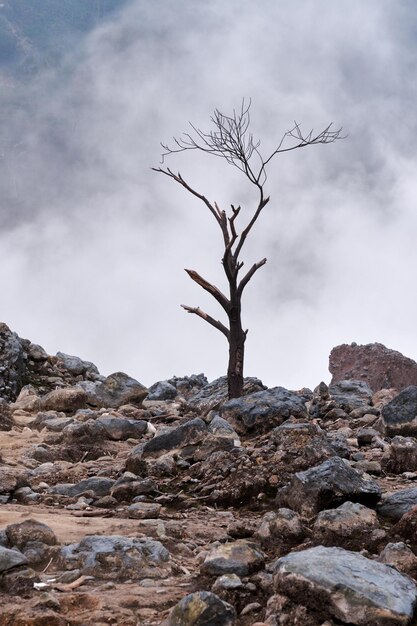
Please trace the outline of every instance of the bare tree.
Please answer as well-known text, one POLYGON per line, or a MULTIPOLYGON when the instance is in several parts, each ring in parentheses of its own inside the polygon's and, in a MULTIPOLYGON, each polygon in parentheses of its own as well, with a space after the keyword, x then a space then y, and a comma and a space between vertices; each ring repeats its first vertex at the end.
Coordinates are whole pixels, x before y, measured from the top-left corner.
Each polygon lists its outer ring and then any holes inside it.
POLYGON ((151 168, 156 171, 167 175, 201 201, 212 214, 222 233, 224 248, 222 263, 229 287, 229 295, 224 293, 193 270, 185 270, 192 280, 213 296, 224 310, 228 320, 227 326, 198 307, 181 305, 187 312, 195 314, 223 333, 229 343, 228 382, 229 398, 241 397, 243 386, 244 350, 248 330, 243 330, 241 318, 241 307, 243 291, 253 276, 266 262, 266 257, 255 263, 242 275, 240 273, 244 264, 240 259, 243 247, 248 236, 262 211, 270 199, 265 193, 264 187, 267 180, 267 166, 276 155, 311 145, 332 143, 341 137, 341 129, 333 130, 331 123, 318 134, 312 130, 304 135, 299 124, 295 122, 293 127, 284 133, 276 148, 266 157, 262 156, 260 149, 260 140, 255 140, 250 130, 250 105, 243 100, 240 108, 228 116, 216 109, 211 118, 214 129, 207 133, 190 123, 191 131, 173 139, 173 145, 161 144, 163 149, 161 164, 163 165, 166 157, 185 151, 195 150, 224 159, 229 164, 237 168, 257 190, 257 203, 243 228, 238 229, 237 219, 242 210, 240 206, 231 205, 231 210, 227 212, 191 186, 180 173, 176 173, 167 167, 151 168))

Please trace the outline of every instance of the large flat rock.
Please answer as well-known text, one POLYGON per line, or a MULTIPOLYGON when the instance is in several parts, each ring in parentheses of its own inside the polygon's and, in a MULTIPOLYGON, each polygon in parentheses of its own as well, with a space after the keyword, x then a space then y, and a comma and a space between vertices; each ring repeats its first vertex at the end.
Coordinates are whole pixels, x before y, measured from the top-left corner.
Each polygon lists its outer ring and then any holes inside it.
POLYGON ((360 554, 339 548, 320 546, 288 555, 278 560, 275 567, 274 584, 276 591, 289 596, 297 602, 320 612, 327 617, 329 613, 343 623, 364 626, 392 626, 409 624, 414 612, 417 596, 417 588, 411 579, 385 564, 368 559, 360 554))

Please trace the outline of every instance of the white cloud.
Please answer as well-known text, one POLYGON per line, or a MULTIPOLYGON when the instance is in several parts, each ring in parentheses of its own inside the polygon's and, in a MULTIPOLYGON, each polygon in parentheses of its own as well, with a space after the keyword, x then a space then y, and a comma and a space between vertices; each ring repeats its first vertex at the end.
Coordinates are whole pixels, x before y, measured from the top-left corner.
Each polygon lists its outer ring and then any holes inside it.
MULTIPOLYGON (((416 229, 415 84, 416 51, 411 3, 305 0, 294 3, 266 0, 260 5, 247 0, 201 3, 184 0, 175 3, 135 1, 116 18, 94 31, 65 67, 34 78, 33 83, 2 97, 9 113, 2 130, 3 231, 0 236, 0 278, 4 295, 2 317, 13 329, 52 352, 62 350, 95 361, 105 373, 122 368, 146 384, 172 375, 204 371, 211 378, 225 373, 227 350, 223 336, 194 316, 186 316, 178 304, 200 305, 216 313, 216 306, 182 271, 187 266, 221 282, 221 236, 207 211, 172 182, 149 169, 159 161, 159 141, 186 130, 188 119, 205 128, 214 106, 228 111, 245 96, 252 98, 253 127, 268 151, 295 119, 307 127, 321 128, 331 121, 344 126, 350 135, 345 141, 283 155, 271 163, 267 188, 272 199, 248 243, 247 262, 267 255, 268 263, 247 287, 244 315, 249 330, 246 373, 261 377, 268 385, 313 386, 327 377, 327 354, 336 343, 380 341, 417 359, 415 325, 417 301, 413 287, 417 253, 414 242, 416 229)), ((220 162, 194 153, 170 160, 197 188, 222 204, 239 203, 248 210, 252 195, 243 178, 220 162)))

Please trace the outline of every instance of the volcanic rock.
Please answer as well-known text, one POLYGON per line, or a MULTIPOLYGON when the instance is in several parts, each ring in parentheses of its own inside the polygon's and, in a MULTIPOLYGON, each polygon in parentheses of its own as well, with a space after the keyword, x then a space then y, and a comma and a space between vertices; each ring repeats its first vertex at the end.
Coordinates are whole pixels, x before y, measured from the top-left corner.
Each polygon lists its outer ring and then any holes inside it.
POLYGON ((412 509, 413 507, 417 505, 417 488, 411 488, 407 489, 402 489, 392 493, 384 494, 377 508, 378 513, 382 516, 392 520, 397 521, 406 513, 412 509))
POLYGON ((287 492, 284 497, 288 506, 304 515, 312 515, 324 509, 336 506, 346 501, 359 502, 366 504, 375 505, 381 497, 381 490, 378 484, 372 480, 367 480, 357 471, 351 468, 349 464, 339 457, 334 457, 319 465, 305 471, 296 473, 293 477, 287 492))
POLYGON ((246 576, 262 568, 264 564, 264 555, 259 551, 254 543, 246 540, 241 539, 230 543, 223 544, 211 550, 205 559, 201 567, 201 573, 218 576, 225 574, 235 574, 239 576, 246 576))
POLYGON ((338 434, 331 436, 327 433, 319 428, 316 424, 308 422, 297 422, 295 423, 287 421, 280 426, 273 429, 270 435, 270 441, 276 446, 277 454, 282 471, 287 471, 295 472, 305 470, 314 466, 334 456, 346 457, 349 453, 346 439, 338 434))
POLYGON ((295 511, 285 508, 281 508, 274 512, 269 512, 264 515, 261 520, 260 525, 254 536, 258 539, 263 546, 273 546, 276 550, 282 546, 287 547, 297 545, 303 541, 306 536, 306 529, 300 517, 295 511))
POLYGON ((307 413, 305 404, 302 398, 298 395, 281 387, 274 388, 260 391, 229 400, 221 405, 219 411, 221 416, 228 421, 239 434, 244 434, 254 430, 258 432, 264 432, 278 426, 291 416, 299 418, 307 418, 307 413))
POLYGON ((109 415, 107 416, 102 416, 96 420, 96 423, 103 427, 108 439, 116 441, 122 441, 131 438, 138 439, 148 431, 148 422, 141 420, 133 420, 109 415))
POLYGON ((84 376, 88 374, 88 378, 92 380, 100 378, 99 371, 95 365, 91 362, 82 360, 82 359, 76 356, 69 355, 61 352, 56 352, 57 362, 57 366, 69 372, 74 376, 84 375, 84 376))
POLYGON ((401 391, 393 400, 383 407, 382 414, 387 430, 388 436, 399 435, 409 435, 415 437, 417 436, 417 386, 410 386, 401 391))
POLYGON ((379 536, 373 533, 379 526, 377 517, 374 511, 358 503, 346 502, 334 509, 321 511, 318 515, 313 527, 314 542, 329 546, 339 546, 347 549, 358 550, 369 547, 379 536))
POLYGON ((412 472, 417 470, 417 440, 413 437, 409 437, 395 436, 392 440, 383 457, 383 468, 387 471, 396 474, 400 474, 404 472, 412 472))
POLYGON ((361 380, 369 384, 374 393, 382 389, 394 388, 401 390, 411 385, 417 385, 417 363, 401 354, 400 352, 386 348, 383 344, 377 343, 362 345, 354 343, 340 345, 332 349, 329 359, 329 369, 332 376, 332 384, 346 379, 361 380))
POLYGON ((206 591, 201 591, 186 596, 173 608, 169 617, 163 626, 208 626, 212 625, 221 626, 234 626, 236 623, 236 612, 233 606, 225 602, 213 593, 206 591))
POLYGON ((12 332, 6 324, 0 322, 0 397, 9 401, 13 401, 17 396, 24 383, 23 382, 25 375, 25 361, 23 343, 16 333, 12 332))
POLYGON ((84 407, 87 401, 87 395, 85 391, 76 387, 72 387, 68 388, 56 389, 41 398, 41 408, 45 411, 55 411, 69 413, 73 413, 77 410, 84 407))
POLYGON ((78 543, 71 544, 62 548, 60 554, 61 562, 69 569, 79 569, 82 574, 95 576, 99 578, 125 580, 131 578, 137 579, 138 575, 142 578, 154 578, 168 575, 171 571, 168 565, 169 557, 169 552, 160 542, 146 538, 130 538, 114 535, 90 535, 85 537, 78 543))
POLYGON ((133 449, 126 463, 126 469, 134 472, 135 459, 154 455, 158 455, 168 451, 183 447, 187 445, 193 445, 202 441, 207 434, 207 424, 200 418, 194 418, 180 425, 158 435, 158 434, 152 439, 143 444, 141 444, 133 449))
POLYGON ((36 541, 49 545, 55 545, 57 541, 56 535, 50 527, 43 523, 30 519, 20 523, 11 524, 6 527, 5 532, 10 545, 22 549, 30 542, 36 541))
POLYGON ((108 408, 117 408, 123 405, 130 404, 141 406, 142 402, 148 396, 148 390, 140 383, 126 374, 121 372, 117 372, 109 376, 102 381, 82 381, 77 384, 86 392, 88 397, 87 401, 90 406, 108 408))
POLYGON ((13 422, 12 413, 9 405, 4 399, 0 398, 0 431, 10 431, 13 426, 13 422))
POLYGON ((0 546, 0 573, 2 573, 18 566, 23 565, 28 563, 27 559, 20 551, 16 550, 12 550, 2 546, 0 546))
POLYGON ((158 518, 161 510, 161 505, 157 503, 150 503, 138 502, 132 504, 127 508, 127 512, 129 517, 135 519, 153 519, 158 518))
POLYGON ((175 399, 177 395, 177 391, 176 387, 167 381, 160 381, 150 386, 149 391, 148 400, 152 401, 171 400, 175 399))
POLYGON ((332 383, 329 388, 329 393, 332 400, 336 402, 338 408, 342 409, 348 413, 356 409, 363 408, 365 412, 368 411, 372 401, 372 390, 366 382, 354 380, 348 380, 344 379, 336 383, 332 383))
MULTIPOLYGON (((209 410, 218 409, 221 404, 228 400, 228 390, 227 377, 223 376, 202 387, 197 393, 188 398, 185 405, 187 410, 203 415, 209 414, 209 410)), ((267 389, 259 379, 249 377, 244 379, 243 396, 267 389)))
POLYGON ((275 589, 300 603, 323 612, 323 617, 330 614, 345 623, 366 626, 379 624, 404 625, 409 623, 413 615, 417 597, 417 590, 413 581, 389 566, 369 559, 357 553, 348 551, 341 548, 319 546, 279 558, 276 564, 274 579, 275 589))
POLYGON ((404 542, 397 542, 395 543, 388 543, 382 551, 378 559, 381 562, 396 568, 399 571, 411 576, 416 576, 417 572, 417 557, 409 547, 404 542))
POLYGON ((115 483, 115 480, 108 478, 96 477, 92 477, 81 481, 76 484, 63 484, 59 483, 49 489, 50 492, 71 497, 76 497, 88 492, 92 492, 94 496, 99 497, 109 495, 111 490, 115 483))

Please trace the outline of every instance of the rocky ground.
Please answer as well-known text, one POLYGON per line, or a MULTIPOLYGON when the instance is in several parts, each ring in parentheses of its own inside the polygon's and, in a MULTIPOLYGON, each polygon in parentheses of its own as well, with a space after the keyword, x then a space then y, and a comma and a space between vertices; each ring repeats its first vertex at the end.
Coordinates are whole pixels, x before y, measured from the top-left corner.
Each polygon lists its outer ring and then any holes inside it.
MULTIPOLYGON (((279 387, 266 389, 258 379, 247 379, 243 398, 227 401, 225 378, 209 383, 203 375, 165 380, 148 389, 121 372, 104 378, 93 364, 61 353, 53 357, 0 324, 0 626, 135 625, 195 626, 226 625, 258 626, 417 625, 417 387, 382 389, 369 386, 366 376, 293 392, 279 387)), ((401 380, 408 378, 401 368, 401 380)))

